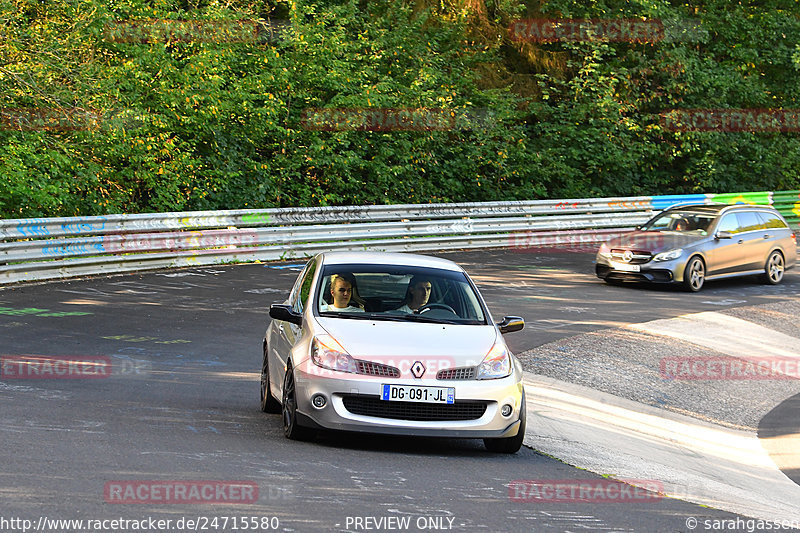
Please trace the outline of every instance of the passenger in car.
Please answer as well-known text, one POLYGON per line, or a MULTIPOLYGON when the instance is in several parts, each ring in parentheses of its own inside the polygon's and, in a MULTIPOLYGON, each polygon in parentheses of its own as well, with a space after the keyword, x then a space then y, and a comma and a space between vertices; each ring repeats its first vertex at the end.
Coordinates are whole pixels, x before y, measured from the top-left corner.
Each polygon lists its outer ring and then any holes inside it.
POLYGON ((402 303, 403 305, 395 310, 407 313, 413 313, 426 304, 427 304, 431 294, 432 284, 430 279, 422 276, 415 276, 410 279, 405 298, 402 303))
POLYGON ((341 273, 331 275, 330 287, 331 295, 333 299, 333 304, 325 303, 320 306, 320 311, 351 312, 364 312, 363 306, 360 302, 356 289, 356 281, 354 275, 349 273, 341 273))

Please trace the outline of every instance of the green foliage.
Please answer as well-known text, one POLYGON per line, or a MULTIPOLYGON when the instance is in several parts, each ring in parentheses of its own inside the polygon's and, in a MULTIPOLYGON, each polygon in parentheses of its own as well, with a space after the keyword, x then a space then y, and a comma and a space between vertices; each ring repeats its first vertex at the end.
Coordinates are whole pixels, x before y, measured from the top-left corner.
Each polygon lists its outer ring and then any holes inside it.
POLYGON ((589 4, 575 0, 553 0, 542 3, 542 17, 655 19, 673 27, 682 23, 690 32, 676 39, 647 43, 624 42, 544 43, 542 48, 569 51, 570 60, 567 78, 548 73, 537 76, 544 97, 533 105, 534 120, 539 119, 544 131, 532 143, 537 153, 560 162, 545 179, 550 196, 656 194, 747 190, 795 189, 800 182, 800 139, 796 131, 671 131, 659 118, 672 109, 798 109, 800 94, 797 82, 800 11, 796 3, 776 0, 754 4, 712 0, 682 4, 664 1, 597 1, 589 4))
POLYGON ((538 0, 380 0, 275 0, 269 1, 101 0, 0 0, 0 217, 88 215, 105 213, 323 205, 472 201, 800 188, 800 139, 797 132, 672 131, 661 118, 671 109, 800 109, 800 10, 795 2, 770 0, 758 4, 708 0, 688 4, 666 0, 538 0), (699 20, 702 31, 661 42, 517 42, 507 32, 514 21, 523 18, 657 19, 669 24, 699 20), (316 125, 308 117, 364 116, 378 108, 386 121, 405 111, 437 117, 436 127, 360 128, 339 122, 316 125), (277 18, 292 22, 275 38, 254 31, 277 18))

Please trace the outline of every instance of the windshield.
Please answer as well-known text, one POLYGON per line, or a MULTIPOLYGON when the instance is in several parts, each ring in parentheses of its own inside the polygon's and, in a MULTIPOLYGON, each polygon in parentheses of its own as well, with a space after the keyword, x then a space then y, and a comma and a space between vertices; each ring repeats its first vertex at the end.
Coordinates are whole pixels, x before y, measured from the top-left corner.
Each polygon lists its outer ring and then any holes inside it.
POLYGON ((328 317, 393 321, 406 321, 463 324, 487 324, 486 313, 479 297, 466 275, 460 272, 437 269, 390 265, 329 265, 323 269, 315 296, 316 309, 320 316, 328 317))
POLYGON ((660 214, 641 227, 642 231, 666 231, 693 234, 706 235, 709 227, 715 218, 715 215, 710 213, 690 210, 671 210, 660 214))

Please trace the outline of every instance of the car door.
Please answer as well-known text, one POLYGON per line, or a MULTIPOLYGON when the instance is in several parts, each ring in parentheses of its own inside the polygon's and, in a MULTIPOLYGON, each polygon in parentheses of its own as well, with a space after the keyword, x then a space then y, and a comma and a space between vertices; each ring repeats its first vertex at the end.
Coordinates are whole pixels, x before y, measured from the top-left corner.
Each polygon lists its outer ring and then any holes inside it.
POLYGON ((733 272, 742 272, 756 270, 763 268, 770 245, 768 232, 765 223, 755 210, 751 211, 741 211, 736 213, 739 226, 739 230, 737 234, 738 240, 737 242, 741 242, 741 257, 733 272))
MULTIPOLYGON (((273 319, 270 327, 272 331, 270 336, 269 345, 270 356, 268 361, 269 367, 270 383, 276 392, 282 393, 283 382, 287 360, 292 349, 302 335, 302 327, 292 323, 273 319)), ((292 306, 295 311, 302 314, 308 298, 311 284, 313 280, 317 265, 316 260, 312 259, 307 264, 296 281, 286 303, 292 306)))
POLYGON ((764 267, 767 259, 767 254, 778 247, 783 251, 787 241, 790 242, 789 237, 791 231, 780 217, 775 213, 764 211, 757 211, 764 223, 763 238, 765 246, 763 251, 764 255, 762 258, 763 263, 756 268, 764 267))
POLYGON ((731 238, 719 239, 714 239, 709 242, 709 249, 706 254, 708 260, 707 269, 708 275, 722 275, 732 272, 742 260, 743 256, 743 250, 742 246, 743 242, 739 242, 738 231, 739 233, 739 223, 735 212, 723 214, 714 230, 715 234, 719 232, 727 232, 731 234, 731 238))

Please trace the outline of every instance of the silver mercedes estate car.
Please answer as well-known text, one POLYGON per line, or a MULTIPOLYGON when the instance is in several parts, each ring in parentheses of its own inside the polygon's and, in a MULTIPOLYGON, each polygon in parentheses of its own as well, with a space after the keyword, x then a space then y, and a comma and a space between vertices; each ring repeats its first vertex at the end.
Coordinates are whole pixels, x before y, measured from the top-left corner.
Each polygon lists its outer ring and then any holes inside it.
POLYGON ((775 285, 782 280, 786 269, 795 267, 797 256, 796 236, 783 217, 772 207, 755 205, 698 204, 673 206, 661 212, 635 231, 608 241, 601 246, 596 257, 596 275, 611 284, 633 281, 680 283, 689 291, 699 291, 707 280, 748 275, 760 275, 765 282, 775 285))
POLYGON ((307 263, 285 302, 270 306, 271 321, 264 336, 261 378, 261 407, 264 412, 281 413, 285 435, 291 439, 308 438, 311 428, 386 434, 483 439, 487 450, 514 454, 522 445, 527 422, 521 365, 506 346, 502 334, 522 329, 525 323, 521 317, 506 317, 496 324, 473 281, 459 265, 444 259, 404 253, 334 252, 319 254, 307 263))

